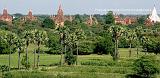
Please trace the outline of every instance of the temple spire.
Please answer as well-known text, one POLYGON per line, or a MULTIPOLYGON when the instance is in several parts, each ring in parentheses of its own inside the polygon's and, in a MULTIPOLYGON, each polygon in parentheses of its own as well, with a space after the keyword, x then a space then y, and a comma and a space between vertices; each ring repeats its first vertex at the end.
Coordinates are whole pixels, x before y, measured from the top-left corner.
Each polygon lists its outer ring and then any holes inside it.
POLYGON ((155 22, 160 22, 160 19, 157 13, 157 11, 155 7, 155 4, 154 7, 152 11, 152 13, 149 17, 152 22, 157 23, 155 22))

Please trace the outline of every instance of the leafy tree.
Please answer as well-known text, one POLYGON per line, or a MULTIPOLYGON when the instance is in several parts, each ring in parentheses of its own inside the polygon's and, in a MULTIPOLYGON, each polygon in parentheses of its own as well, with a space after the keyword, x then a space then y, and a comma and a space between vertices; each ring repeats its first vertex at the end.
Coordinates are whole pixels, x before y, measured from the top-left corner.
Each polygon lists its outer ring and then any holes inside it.
POLYGON ((134 66, 133 70, 135 71, 135 76, 136 74, 137 78, 150 78, 155 77, 155 74, 158 73, 159 73, 159 69, 157 68, 158 66, 156 65, 158 65, 154 57, 148 56, 144 56, 142 57, 139 59, 138 59, 134 62, 134 66))
POLYGON ((56 30, 58 30, 59 37, 60 35, 59 41, 61 45, 61 49, 62 47, 61 52, 61 57, 60 61, 61 67, 63 64, 63 55, 64 51, 65 51, 67 50, 63 48, 66 48, 66 45, 68 41, 67 38, 69 34, 69 32, 68 34, 69 30, 65 25, 64 27, 60 27, 56 30))
POLYGON ((127 39, 129 43, 129 57, 131 57, 132 51, 132 44, 134 39, 136 39, 136 35, 134 30, 128 30, 128 32, 126 34, 127 39))
POLYGON ((26 61, 28 65, 28 47, 31 42, 33 42, 34 35, 33 37, 34 32, 30 31, 27 31, 23 32, 23 38, 25 39, 24 42, 25 40, 26 53, 26 61))
POLYGON ((45 53, 50 54, 60 54, 61 52, 61 44, 59 42, 60 37, 59 36, 57 33, 49 32, 48 33, 48 43, 47 41, 46 45, 49 49, 50 50, 45 53))
POLYGON ((34 30, 33 33, 34 33, 33 37, 34 35, 34 40, 38 47, 38 54, 37 63, 37 67, 39 67, 39 63, 40 59, 38 58, 40 58, 39 53, 40 55, 40 45, 45 43, 48 39, 48 37, 46 31, 34 30))
POLYGON ((96 46, 94 50, 94 53, 103 54, 109 54, 110 52, 111 56, 114 51, 114 42, 112 40, 111 36, 108 35, 107 37, 103 38, 97 43, 96 42, 96 46))
POLYGON ((125 29, 118 25, 115 26, 111 26, 109 29, 109 32, 111 32, 113 39, 115 43, 115 52, 113 54, 113 60, 117 61, 119 56, 118 48, 119 42, 118 42, 120 37, 122 36, 125 30, 123 30, 125 29))
POLYGON ((45 19, 42 23, 42 27, 47 28, 51 28, 51 29, 55 28, 55 22, 51 19, 49 17, 45 19))
POLYGON ((78 64, 78 60, 79 48, 80 41, 84 40, 85 38, 85 34, 82 29, 78 28, 77 29, 76 28, 74 32, 73 32, 75 40, 75 44, 77 49, 76 50, 76 55, 77 53, 76 60, 76 64, 78 64))
POLYGON ((140 24, 145 24, 145 22, 147 18, 147 16, 142 16, 140 17, 139 17, 137 21, 139 25, 140 24))
POLYGON ((9 47, 10 51, 9 49, 9 72, 10 70, 11 66, 10 68, 11 60, 11 53, 12 47, 16 47, 15 46, 17 35, 11 32, 8 32, 6 35, 5 42, 6 40, 7 44, 9 44, 10 49, 9 47))
POLYGON ((15 42, 17 49, 18 47, 18 69, 20 69, 20 65, 21 53, 24 52, 25 42, 24 44, 24 39, 17 38, 16 43, 15 42))
POLYGON ((114 15, 112 11, 109 11, 106 16, 105 20, 106 24, 114 24, 115 22, 114 15))
POLYGON ((142 38, 143 40, 143 34, 142 36, 143 30, 141 26, 137 27, 136 26, 135 32, 137 37, 136 41, 137 39, 136 43, 137 41, 137 57, 139 53, 139 50, 141 43, 142 38))

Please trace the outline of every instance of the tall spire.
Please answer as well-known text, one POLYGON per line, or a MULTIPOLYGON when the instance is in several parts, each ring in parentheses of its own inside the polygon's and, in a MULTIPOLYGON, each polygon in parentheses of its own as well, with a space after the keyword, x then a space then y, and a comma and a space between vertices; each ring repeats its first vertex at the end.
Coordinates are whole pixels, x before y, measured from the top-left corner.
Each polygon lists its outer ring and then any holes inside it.
POLYGON ((5 8, 4 7, 3 14, 4 15, 8 15, 7 9, 5 8))
POLYGON ((149 17, 151 21, 155 23, 156 22, 160 22, 160 19, 157 13, 157 11, 155 7, 155 4, 154 7, 152 11, 152 13, 149 17))

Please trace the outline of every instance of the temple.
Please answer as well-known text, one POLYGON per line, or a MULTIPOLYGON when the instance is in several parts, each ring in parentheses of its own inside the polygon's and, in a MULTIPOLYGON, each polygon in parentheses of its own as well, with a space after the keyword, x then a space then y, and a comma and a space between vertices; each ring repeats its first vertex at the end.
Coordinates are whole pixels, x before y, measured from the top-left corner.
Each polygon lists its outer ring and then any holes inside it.
POLYGON ((60 3, 59 8, 57 14, 57 15, 52 17, 52 18, 55 22, 56 26, 64 26, 64 20, 65 22, 64 18, 63 11, 61 4, 60 3))
POLYGON ((151 13, 147 19, 146 18, 145 25, 148 26, 154 25, 154 23, 160 22, 160 18, 157 13, 157 11, 155 7, 155 5, 151 13))
POLYGON ((160 22, 160 19, 158 15, 155 7, 154 7, 152 11, 152 13, 149 17, 150 20, 155 23, 158 22, 160 22))
POLYGON ((8 14, 7 9, 5 9, 4 8, 3 13, 0 17, 0 20, 7 22, 12 22, 13 17, 8 14))
POLYGON ((115 24, 116 24, 129 25, 135 23, 137 19, 132 17, 127 17, 123 18, 117 15, 115 15, 114 19, 115 17, 115 24))
POLYGON ((38 19, 34 16, 33 15, 31 10, 29 10, 28 15, 24 17, 23 18, 24 21, 30 20, 28 21, 34 21, 38 19))
POLYGON ((91 26, 95 24, 99 24, 98 23, 97 19, 92 16, 94 15, 90 15, 88 19, 86 20, 85 24, 88 24, 86 25, 91 26))

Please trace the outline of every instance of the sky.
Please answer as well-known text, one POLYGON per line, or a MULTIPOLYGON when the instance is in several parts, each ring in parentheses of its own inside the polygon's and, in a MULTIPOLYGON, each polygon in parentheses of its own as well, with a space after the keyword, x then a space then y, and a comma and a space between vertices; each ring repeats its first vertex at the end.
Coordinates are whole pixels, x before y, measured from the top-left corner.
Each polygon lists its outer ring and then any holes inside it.
POLYGON ((160 0, 0 0, 0 11, 2 14, 2 10, 6 7, 10 14, 20 13, 25 14, 27 14, 30 9, 32 10, 33 14, 50 14, 48 15, 56 14, 59 5, 61 2, 64 12, 64 14, 68 15, 77 14, 106 14, 107 11, 111 10, 118 14, 146 14, 150 13, 151 8, 152 10, 155 4, 156 9, 160 15, 160 0))

